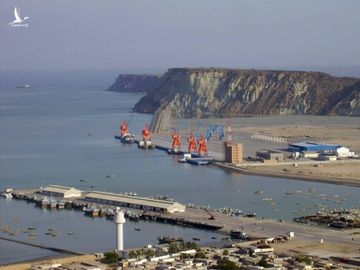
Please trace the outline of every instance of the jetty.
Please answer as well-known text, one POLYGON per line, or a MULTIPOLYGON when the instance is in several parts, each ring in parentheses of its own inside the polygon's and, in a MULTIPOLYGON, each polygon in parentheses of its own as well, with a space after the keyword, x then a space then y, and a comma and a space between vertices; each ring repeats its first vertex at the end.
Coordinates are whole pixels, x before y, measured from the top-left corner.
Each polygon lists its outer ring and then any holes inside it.
POLYGON ((40 244, 36 244, 36 243, 18 240, 2 237, 0 235, 0 240, 8 241, 20 244, 38 248, 43 249, 49 250, 55 252, 64 254, 77 255, 85 255, 85 253, 81 253, 79 252, 66 249, 58 248, 40 244))
MULTIPOLYGON (((341 229, 332 229, 328 227, 313 226, 308 224, 289 222, 282 220, 265 219, 240 214, 236 215, 231 212, 223 212, 210 209, 205 209, 195 205, 187 206, 168 200, 162 200, 136 196, 122 195, 127 200, 143 201, 142 205, 129 203, 119 207, 124 211, 127 218, 134 221, 143 220, 147 220, 153 222, 159 222, 189 227, 195 227, 200 229, 213 230, 226 235, 231 236, 231 231, 245 231, 249 239, 265 239, 284 235, 289 232, 293 232, 296 238, 303 242, 314 243, 314 241, 320 241, 321 236, 326 235, 326 241, 330 243, 348 245, 360 245, 359 240, 353 239, 352 232, 356 229, 348 228, 346 235, 341 229), (168 205, 184 207, 184 211, 168 211, 158 208, 146 208, 144 202, 154 202, 168 205), (319 239, 315 238, 319 235, 319 239)), ((117 201, 109 200, 103 200, 91 201, 87 200, 87 195, 96 191, 87 192, 81 191, 81 197, 66 198, 65 203, 65 208, 60 210, 65 212, 68 207, 80 211, 84 211, 85 214, 95 217, 113 218, 115 208, 120 206, 117 201)), ((46 188, 31 188, 33 189, 12 190, 13 199, 24 200, 35 203, 40 207, 44 207, 40 202, 47 196, 41 192, 46 188)), ((64 200, 63 197, 52 196, 52 200, 64 200)), ((106 196, 114 196, 114 193, 106 193, 105 191, 106 196)), ((72 189, 64 188, 65 190, 78 193, 72 189)), ((100 196, 105 196, 102 191, 100 196)))

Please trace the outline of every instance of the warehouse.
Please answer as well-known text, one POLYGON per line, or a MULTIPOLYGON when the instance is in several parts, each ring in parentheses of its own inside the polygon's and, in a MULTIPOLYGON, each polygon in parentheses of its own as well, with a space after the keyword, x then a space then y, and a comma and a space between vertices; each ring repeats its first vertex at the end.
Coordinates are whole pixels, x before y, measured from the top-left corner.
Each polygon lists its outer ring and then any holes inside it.
POLYGON ((336 150, 341 147, 343 147, 340 145, 336 145, 319 143, 306 141, 307 142, 301 142, 297 143, 289 144, 288 150, 292 152, 336 152, 336 150))
POLYGON ((185 212, 185 206, 176 202, 169 201, 163 200, 159 200, 150 198, 131 196, 113 193, 103 192, 94 192, 96 191, 88 193, 85 197, 86 201, 104 204, 108 204, 116 206, 140 209, 147 211, 152 211, 168 213, 185 212))
POLYGON ((257 151, 256 154, 257 157, 264 160, 277 161, 283 161, 284 159, 284 154, 282 152, 273 150, 260 150, 262 151, 257 151))
POLYGON ((42 189, 41 189, 40 193, 47 196, 61 197, 66 198, 77 197, 81 197, 82 195, 81 191, 74 188, 62 186, 54 185, 50 185, 46 187, 42 189))

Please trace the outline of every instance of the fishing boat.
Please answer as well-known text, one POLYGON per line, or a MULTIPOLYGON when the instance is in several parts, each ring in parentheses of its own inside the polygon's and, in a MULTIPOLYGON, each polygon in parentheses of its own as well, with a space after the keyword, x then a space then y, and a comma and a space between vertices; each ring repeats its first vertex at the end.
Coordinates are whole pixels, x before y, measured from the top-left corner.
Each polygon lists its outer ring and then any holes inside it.
POLYGON ((15 87, 17 88, 30 88, 32 87, 28 84, 23 84, 25 85, 19 85, 15 87))
POLYGON ((48 205, 49 208, 54 209, 57 207, 57 200, 53 199, 51 199, 49 204, 48 205))
POLYGON ((65 202, 61 200, 61 201, 58 202, 57 207, 59 209, 64 209, 65 207, 65 202))
POLYGON ((231 230, 230 233, 231 238, 236 239, 245 240, 247 239, 247 235, 245 231, 235 230, 231 230))
POLYGON ((95 217, 99 216, 99 211, 100 213, 99 209, 98 209, 94 207, 88 207, 84 209, 85 213, 85 214, 90 216, 95 217))
POLYGON ((168 244, 176 242, 184 242, 184 239, 180 237, 174 237, 164 236, 161 236, 157 237, 157 239, 160 245, 161 244, 168 244))
POLYGON ((49 199, 46 197, 44 197, 41 201, 41 207, 46 208, 48 207, 49 203, 49 199))

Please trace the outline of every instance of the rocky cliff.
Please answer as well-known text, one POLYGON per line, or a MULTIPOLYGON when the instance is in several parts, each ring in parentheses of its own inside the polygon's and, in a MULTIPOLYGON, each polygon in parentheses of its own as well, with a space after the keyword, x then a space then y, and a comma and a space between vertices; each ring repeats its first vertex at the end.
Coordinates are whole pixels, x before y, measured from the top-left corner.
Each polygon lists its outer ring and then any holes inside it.
POLYGON ((150 75, 144 74, 140 75, 136 74, 120 74, 115 81, 107 90, 111 91, 122 92, 148 92, 158 86, 160 81, 160 77, 155 75, 150 75))
POLYGON ((134 107, 139 112, 152 113, 161 108, 172 112, 175 117, 187 117, 202 116, 208 114, 324 114, 360 115, 360 78, 335 77, 325 73, 315 72, 287 71, 252 70, 241 70, 210 68, 206 69, 174 68, 169 70, 161 78, 159 85, 142 98, 134 107))

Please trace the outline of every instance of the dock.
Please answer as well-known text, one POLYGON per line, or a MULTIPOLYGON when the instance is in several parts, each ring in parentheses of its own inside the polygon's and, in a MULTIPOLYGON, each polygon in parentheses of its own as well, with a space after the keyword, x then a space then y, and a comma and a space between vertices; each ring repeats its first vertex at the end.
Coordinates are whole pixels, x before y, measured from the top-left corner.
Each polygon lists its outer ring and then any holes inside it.
MULTIPOLYGON (((210 156, 199 156, 201 155, 194 153, 196 154, 191 154, 192 157, 188 160, 186 161, 190 164, 197 165, 207 165, 212 163, 216 161, 221 161, 216 159, 215 154, 210 156)), ((174 155, 183 155, 187 153, 188 152, 180 150, 174 153, 172 148, 162 145, 164 143, 163 140, 157 139, 155 138, 156 143, 153 142, 155 146, 152 148, 162 151, 166 152, 167 154, 174 155)), ((115 135, 113 139, 120 140, 121 142, 121 138, 119 135, 115 135)), ((134 144, 138 144, 140 140, 135 138, 134 140, 134 144)), ((169 144, 170 146, 170 141, 169 144)))
MULTIPOLYGON (((342 230, 316 226, 305 224, 252 217, 238 216, 213 210, 203 209, 197 206, 186 207, 184 211, 169 212, 161 211, 153 211, 145 209, 133 208, 129 205, 126 207, 121 207, 129 220, 146 220, 154 222, 158 222, 209 230, 214 230, 225 235, 230 235, 232 231, 236 230, 245 231, 250 238, 254 239, 275 237, 290 232, 294 232, 296 238, 303 242, 313 243, 319 241, 321 236, 326 234, 326 242, 333 243, 353 246, 354 245, 360 246, 360 240, 353 239, 352 232, 357 229, 349 228, 346 234, 342 230)), ((94 207, 98 209, 103 209, 112 210, 119 205, 109 203, 99 202, 91 202, 85 199, 87 193, 83 192, 81 197, 71 198, 67 198, 65 206, 61 211, 66 211, 66 208, 70 208, 80 211, 84 211, 84 208, 94 207)), ((13 190, 12 194, 14 199, 24 200, 35 203, 43 196, 39 189, 25 189, 21 190, 13 190)), ((51 198, 60 200, 64 198, 54 196, 51 198)))

